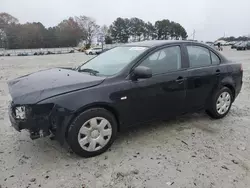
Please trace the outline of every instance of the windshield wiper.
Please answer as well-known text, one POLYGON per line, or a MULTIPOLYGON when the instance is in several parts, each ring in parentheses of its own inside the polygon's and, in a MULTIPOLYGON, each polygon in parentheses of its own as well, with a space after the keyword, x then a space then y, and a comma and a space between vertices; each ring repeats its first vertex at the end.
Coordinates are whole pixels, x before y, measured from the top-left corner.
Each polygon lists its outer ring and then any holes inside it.
POLYGON ((86 72, 92 74, 90 75, 95 75, 95 76, 100 72, 93 69, 85 68, 87 69, 81 69, 83 70, 79 69, 79 72, 86 72))

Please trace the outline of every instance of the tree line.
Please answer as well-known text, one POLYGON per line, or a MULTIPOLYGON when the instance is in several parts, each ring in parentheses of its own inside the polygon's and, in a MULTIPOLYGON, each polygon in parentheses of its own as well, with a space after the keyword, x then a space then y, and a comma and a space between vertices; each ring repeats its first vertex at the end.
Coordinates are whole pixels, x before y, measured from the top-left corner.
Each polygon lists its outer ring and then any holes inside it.
POLYGON ((81 16, 71 17, 60 22, 57 26, 46 28, 41 22, 37 22, 21 24, 17 18, 7 13, 0 13, 0 48, 16 49, 37 48, 73 47, 77 46, 82 41, 86 46, 90 46, 95 38, 100 42, 101 40, 107 44, 116 43, 126 43, 132 41, 152 40, 183 39, 187 38, 186 30, 178 23, 165 19, 157 21, 154 24, 150 22, 145 22, 138 18, 117 18, 109 27, 105 25, 99 26, 94 19, 86 16, 81 16))

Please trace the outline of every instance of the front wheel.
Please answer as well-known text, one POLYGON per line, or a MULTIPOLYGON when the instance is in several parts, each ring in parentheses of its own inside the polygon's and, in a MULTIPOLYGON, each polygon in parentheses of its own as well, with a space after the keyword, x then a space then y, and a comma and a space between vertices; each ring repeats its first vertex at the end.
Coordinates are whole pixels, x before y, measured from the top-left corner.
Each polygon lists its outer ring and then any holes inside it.
POLYGON ((92 157, 100 154, 106 151, 113 143, 116 136, 117 130, 117 123, 115 118, 112 113, 102 108, 94 108, 84 112, 77 116, 69 128, 67 138, 68 143, 72 150, 77 154, 83 157, 92 157))
POLYGON ((231 107, 233 99, 232 91, 229 88, 225 87, 224 87, 216 92, 215 92, 210 101, 210 107, 207 109, 207 113, 213 118, 218 119, 222 118, 227 115, 231 107))

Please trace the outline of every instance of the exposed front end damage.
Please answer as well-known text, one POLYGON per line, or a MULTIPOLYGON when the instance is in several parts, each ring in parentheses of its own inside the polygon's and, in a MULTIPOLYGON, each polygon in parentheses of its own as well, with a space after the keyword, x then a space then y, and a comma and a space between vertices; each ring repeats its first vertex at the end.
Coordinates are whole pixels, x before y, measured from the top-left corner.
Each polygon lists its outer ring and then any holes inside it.
POLYGON ((81 73, 72 69, 56 68, 52 69, 44 70, 17 78, 8 82, 9 91, 12 101, 9 107, 9 116, 12 126, 19 131, 25 129, 29 131, 31 139, 35 139, 53 134, 54 134, 62 144, 65 138, 65 132, 72 117, 73 112, 65 108, 70 104, 70 100, 66 100, 67 104, 62 107, 55 100, 60 96, 96 86, 102 83, 106 78, 81 73), (49 99, 49 103, 45 101, 49 99))
POLYGON ((48 136, 52 134, 55 135, 60 139, 59 135, 57 136, 58 132, 60 132, 61 127, 59 126, 63 124, 64 119, 68 117, 67 115, 71 115, 69 111, 56 105, 49 103, 51 104, 43 104, 25 105, 21 105, 15 104, 13 101, 9 106, 9 116, 12 126, 18 131, 20 131, 24 129, 29 131, 30 133, 30 138, 32 139, 36 139, 42 137, 48 136), (22 110, 24 111, 19 111, 22 110))

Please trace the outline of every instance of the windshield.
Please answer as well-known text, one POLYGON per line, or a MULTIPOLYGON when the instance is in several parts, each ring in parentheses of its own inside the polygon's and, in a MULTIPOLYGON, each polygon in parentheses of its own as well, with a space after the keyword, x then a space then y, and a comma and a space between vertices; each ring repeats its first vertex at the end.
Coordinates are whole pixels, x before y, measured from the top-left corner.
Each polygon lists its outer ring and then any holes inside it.
POLYGON ((117 47, 107 51, 104 53, 97 56, 81 66, 80 65, 79 71, 82 72, 91 72, 96 74, 94 75, 107 76, 111 76, 116 74, 121 71, 124 67, 134 60, 137 57, 144 52, 147 48, 145 47, 134 47, 124 46, 122 47, 117 47))

